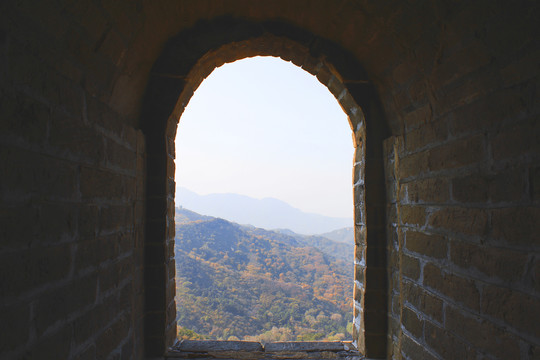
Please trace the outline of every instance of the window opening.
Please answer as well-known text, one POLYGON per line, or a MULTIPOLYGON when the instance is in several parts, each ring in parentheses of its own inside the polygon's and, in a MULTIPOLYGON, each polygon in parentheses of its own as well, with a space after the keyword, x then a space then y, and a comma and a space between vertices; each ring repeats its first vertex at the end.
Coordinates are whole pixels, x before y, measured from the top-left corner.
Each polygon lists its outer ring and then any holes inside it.
POLYGON ((176 142, 176 235, 175 242, 178 339, 250 340, 255 341, 352 340, 354 235, 352 214, 351 167, 353 152, 347 118, 330 92, 311 75, 289 63, 277 58, 259 57, 236 61, 216 70, 201 85, 191 99, 180 120, 176 142), (333 109, 319 106, 329 98, 333 101, 333 109), (291 81, 276 88, 280 75, 291 81), (213 90, 219 95, 210 101, 205 95, 213 90), (293 100, 292 104, 279 107, 284 98, 293 100), (248 84, 256 76, 257 85, 248 84), (266 105, 255 105, 264 98, 266 105), (267 195, 280 199, 264 199, 267 195), (273 215, 267 211, 277 209, 273 215))

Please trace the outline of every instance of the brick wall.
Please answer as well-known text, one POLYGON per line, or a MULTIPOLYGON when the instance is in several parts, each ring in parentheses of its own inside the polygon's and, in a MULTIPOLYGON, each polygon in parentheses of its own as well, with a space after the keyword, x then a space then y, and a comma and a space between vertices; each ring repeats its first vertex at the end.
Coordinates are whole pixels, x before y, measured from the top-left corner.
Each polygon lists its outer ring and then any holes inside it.
POLYGON ((401 120, 399 135, 385 142, 387 187, 390 201, 387 213, 390 295, 389 356, 394 358, 427 359, 475 359, 479 358, 530 359, 539 357, 540 331, 536 320, 540 315, 540 297, 538 281, 540 207, 534 190, 540 158, 540 134, 538 86, 538 65, 538 41, 530 36, 535 28, 525 10, 533 10, 521 3, 506 7, 472 4, 458 6, 444 15, 443 31, 434 29, 438 48, 422 41, 414 51, 399 60, 391 73, 396 83, 388 107, 401 120), (431 54, 434 61, 423 66, 414 60, 415 54, 431 54))
MULTIPOLYGON (((166 121, 171 111, 159 106, 148 118, 144 111, 145 101, 152 96, 152 68, 170 40, 201 20, 233 15, 255 24, 267 23, 275 36, 287 38, 290 27, 301 29, 294 41, 308 41, 309 56, 299 61, 285 40, 272 53, 299 62, 328 57, 334 67, 317 75, 348 109, 352 98, 366 114, 365 134, 353 125, 363 161, 356 161, 355 179, 364 171, 374 175, 363 184, 355 180, 357 201, 357 260, 373 272, 357 267, 356 278, 374 286, 373 293, 359 289, 359 321, 377 335, 372 346, 384 347, 380 332, 387 332, 386 357, 398 359, 504 358, 537 359, 540 355, 540 334, 537 320, 540 310, 540 247, 538 243, 540 216, 539 41, 539 5, 530 1, 405 2, 401 1, 263 1, 199 2, 81 1, 34 1, 0 2, 0 323, 3 329, 0 345, 0 358, 143 358, 144 340, 155 335, 157 351, 162 351, 172 336, 173 261, 165 256, 171 245, 172 150, 170 139, 175 123, 166 121), (360 64, 366 73, 356 79, 354 64, 360 64), (386 292, 389 311, 380 313, 386 292), (341 82, 348 89, 344 94, 335 86, 341 82), (393 136, 383 143, 388 125, 393 136)), ((239 42, 250 30, 239 26, 228 40, 219 33, 209 34, 206 44, 232 43, 231 58, 249 55, 239 42)), ((188 73, 205 52, 199 42, 183 43, 195 57, 176 58, 188 73)), ((179 94, 169 93, 153 100, 169 106, 176 103, 179 94)), ((175 88, 182 79, 171 77, 165 85, 175 88)), ((179 103, 188 99, 196 86, 188 89, 179 103)))
POLYGON ((123 45, 115 25, 104 26, 100 21, 107 13, 94 14, 93 21, 81 22, 65 20, 83 9, 74 4, 60 11, 41 2, 25 3, 3 2, 0 11, 0 205, 0 325, 0 359, 28 358, 32 359, 103 358, 115 355, 126 359, 143 349, 138 341, 142 336, 142 223, 135 220, 142 217, 144 196, 143 180, 145 144, 142 133, 133 126, 133 121, 123 116, 107 104, 110 84, 123 45))

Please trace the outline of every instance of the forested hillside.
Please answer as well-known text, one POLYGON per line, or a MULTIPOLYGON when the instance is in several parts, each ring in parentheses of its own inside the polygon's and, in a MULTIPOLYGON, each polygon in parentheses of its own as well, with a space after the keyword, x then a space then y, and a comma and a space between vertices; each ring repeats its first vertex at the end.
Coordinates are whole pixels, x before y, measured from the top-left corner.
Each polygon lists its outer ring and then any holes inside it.
POLYGON ((177 271, 177 312, 180 338, 234 339, 267 341, 286 340, 327 340, 350 339, 352 312, 352 261, 344 260, 352 257, 352 244, 341 244, 319 238, 296 236, 235 224, 225 220, 202 216, 184 209, 177 209, 177 221, 175 248, 177 271))

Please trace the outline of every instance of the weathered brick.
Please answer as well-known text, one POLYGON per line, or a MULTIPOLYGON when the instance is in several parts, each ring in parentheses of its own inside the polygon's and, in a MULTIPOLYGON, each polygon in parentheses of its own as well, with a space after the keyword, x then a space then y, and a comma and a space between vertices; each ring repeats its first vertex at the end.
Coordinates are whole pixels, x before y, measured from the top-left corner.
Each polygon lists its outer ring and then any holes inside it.
POLYGON ((443 318, 443 303, 441 299, 428 292, 413 282, 407 281, 403 281, 403 299, 413 305, 417 309, 429 318, 441 323, 443 318))
POLYGON ((23 345, 28 341, 30 334, 30 305, 27 303, 19 303, 11 306, 2 306, 0 309, 0 322, 4 330, 0 339, 0 353, 6 353, 23 345))
POLYGON ((21 251, 4 255, 0 261, 0 272, 2 292, 5 296, 17 296, 26 291, 64 278, 68 275, 71 265, 71 245, 67 244, 62 245, 38 248, 32 248, 26 251, 21 251))
POLYGON ((483 287, 481 309, 482 313, 502 320, 510 326, 516 329, 521 333, 527 333, 536 338, 540 337, 540 323, 538 320, 540 317, 540 301, 537 299, 523 293, 509 289, 488 285, 483 287))
POLYGON ((36 232, 36 221, 39 215, 39 211, 37 207, 29 207, 25 208, 12 206, 2 207, 0 209, 0 239, 2 239, 2 250, 13 249, 25 249, 35 236, 36 232))
POLYGON ((408 113, 404 116, 404 121, 407 131, 414 129, 418 127, 431 121, 432 115, 432 110, 430 105, 425 105, 418 108, 408 113))
POLYGON ((92 275, 74 281, 63 287, 51 290, 40 297, 34 313, 37 333, 40 335, 47 331, 52 326, 62 322, 72 314, 94 303, 96 299, 97 289, 97 276, 92 275))
POLYGON ((73 326, 74 342, 78 345, 85 343, 106 328, 111 321, 122 309, 119 305, 116 296, 111 296, 100 299, 100 302, 89 308, 74 320, 73 326))
POLYGON ((80 189, 85 199, 92 198, 99 198, 116 199, 121 198, 124 194, 125 189, 123 180, 121 175, 111 172, 82 166, 81 171, 80 189))
POLYGON ((0 91, 0 117, 3 121, 0 121, 0 133, 21 138, 32 143, 44 143, 46 139, 46 130, 50 115, 50 109, 46 106, 31 98, 22 94, 11 94, 7 92, 0 91))
POLYGON ((134 171, 136 167, 136 152, 133 150, 126 147, 125 145, 117 143, 117 142, 111 139, 106 139, 105 144, 105 150, 106 148, 105 156, 108 162, 112 165, 116 167, 122 168, 123 170, 134 171))
POLYGON ((38 196, 42 199, 51 198, 55 199, 62 198, 74 199, 75 193, 75 188, 77 172, 75 165, 67 161, 58 160, 45 155, 13 147, 3 146, 0 145, 0 170, 3 176, 0 181, 5 198, 15 198, 20 197, 24 193, 28 195, 38 196))
POLYGON ((505 359, 520 359, 520 350, 519 345, 515 338, 509 333, 487 321, 470 315, 466 315, 461 311, 451 306, 447 306, 445 315, 446 323, 446 328, 460 338, 470 343, 484 352, 496 358, 505 359))
POLYGON ((430 257, 441 259, 446 258, 447 254, 447 241, 442 235, 427 234, 419 232, 411 231, 406 231, 406 248, 411 251, 430 257))
POLYGON ((39 338, 38 342, 32 346, 26 354, 25 358, 32 359, 68 359, 69 357, 73 330, 71 324, 67 324, 57 329, 53 330, 49 333, 39 338))
POLYGON ((428 171, 428 157, 429 155, 427 151, 422 152, 416 153, 411 155, 405 156, 400 157, 399 161, 398 170, 398 176, 403 179, 413 176, 417 176, 428 171))
POLYGON ((415 258, 404 254, 402 257, 401 265, 402 271, 404 276, 408 277, 414 280, 418 280, 420 276, 420 265, 419 260, 415 258))
POLYGON ((433 171, 458 168, 484 161, 486 152, 483 135, 478 135, 468 138, 454 141, 436 148, 430 149, 428 161, 429 165, 429 169, 433 171))
POLYGON ((431 360, 435 360, 436 358, 426 350, 424 346, 415 341, 405 334, 402 337, 401 354, 407 359, 416 359, 431 360))
POLYGON ((449 183, 447 179, 441 178, 429 178, 427 179, 418 180, 402 184, 400 192, 403 198, 406 194, 408 202, 419 203, 446 203, 449 199, 449 183))
POLYGON ((56 151, 74 156, 81 157, 90 162, 97 162, 103 159, 105 151, 103 137, 93 127, 83 124, 81 120, 78 121, 67 115, 60 113, 54 113, 50 127, 49 143, 56 151))
POLYGON ((540 259, 538 259, 537 258, 536 263, 534 266, 534 271, 533 269, 534 275, 534 285, 537 292, 539 292, 540 290, 540 259))
POLYGON ((429 218, 429 226, 438 230, 443 229, 448 231, 451 233, 458 233, 468 235, 478 235, 482 236, 486 234, 488 230, 488 218, 487 213, 484 209, 462 208, 444 208, 433 212, 429 218))
POLYGON ((128 205, 120 205, 116 206, 105 206, 101 208, 100 215, 100 233, 109 233, 113 231, 117 231, 122 230, 126 228, 130 228, 133 224, 133 207, 128 205))
POLYGON ((37 234, 36 238, 40 239, 42 243, 54 243, 56 242, 72 240, 74 237, 76 229, 76 208, 74 205, 62 203, 44 203, 41 206, 37 220, 37 234))
POLYGON ((473 174, 452 180, 452 190, 453 198, 461 202, 484 202, 490 200, 493 202, 520 201, 526 194, 526 186, 524 172, 518 169, 509 169, 501 172, 495 175, 473 174))
POLYGON ((404 307, 402 313, 402 321, 403 325, 412 335, 418 339, 423 339, 423 326, 424 322, 420 319, 414 311, 407 307, 404 307))
POLYGON ((506 128, 491 140, 492 155, 494 160, 502 160, 514 158, 528 154, 535 155, 540 153, 540 143, 538 140, 540 137, 540 125, 538 119, 531 119, 531 120, 518 123, 510 128, 506 128))
POLYGON ((405 146, 407 151, 412 152, 425 147, 431 144, 436 144, 446 140, 448 132, 447 126, 446 122, 442 121, 437 121, 426 124, 422 126, 417 129, 412 130, 405 134, 405 146))
POLYGON ((476 269, 490 277, 497 277, 505 281, 514 282, 519 280, 523 275, 524 267, 527 262, 528 252, 519 252, 504 248, 499 248, 482 246, 459 241, 452 241, 450 244, 450 258, 453 263, 465 269, 476 269))
POLYGON ((99 272, 99 289, 100 293, 105 293, 114 289, 118 288, 121 282, 131 277, 133 272, 133 262, 131 258, 125 258, 106 267, 101 268, 99 272))
POLYGON ((77 360, 92 360, 96 358, 96 351, 95 346, 96 345, 93 344, 89 345, 77 354, 75 355, 74 359, 77 360))
POLYGON ((540 167, 530 169, 529 181, 531 185, 531 197, 533 201, 540 202, 540 167))
POLYGON ((104 262, 115 259, 121 254, 127 252, 133 240, 131 234, 119 233, 113 233, 111 234, 98 236, 98 237, 79 242, 75 256, 75 267, 76 271, 86 271, 91 267, 96 268, 104 262))
POLYGON ((426 209, 422 206, 400 206, 399 209, 399 214, 402 224, 408 224, 422 226, 425 224, 426 218, 426 209))
POLYGON ((488 185, 489 181, 486 177, 479 174, 474 174, 463 177, 452 179, 452 195, 454 200, 465 203, 485 202, 488 198, 488 185))
POLYGON ((451 359, 476 360, 476 353, 469 345, 453 336, 446 330, 428 321, 425 321, 425 340, 428 345, 444 359, 451 359))
POLYGON ((429 263, 424 266, 424 285, 434 289, 439 292, 447 296, 455 301, 463 304, 469 308, 475 310, 479 310, 480 306, 479 302, 480 298, 479 292, 474 281, 463 278, 454 274, 445 272, 433 264, 429 263))
POLYGON ((431 80, 432 86, 437 89, 438 89, 456 80, 489 63, 490 57, 485 44, 479 41, 475 41, 462 49, 442 59, 440 65, 435 67, 431 80))
POLYGON ((524 172, 520 169, 510 169, 497 174, 492 178, 489 184, 489 194, 492 202, 506 202, 513 201, 517 202, 522 200, 526 195, 526 184, 524 172))
POLYGON ((122 315, 111 324, 98 338, 96 342, 96 352, 99 358, 107 358, 113 350, 115 350, 128 335, 130 323, 128 318, 124 315, 122 315))
POLYGON ((491 211, 492 221, 492 234, 494 238, 504 240, 509 243, 527 245, 536 245, 540 244, 540 238, 538 235, 540 232, 540 208, 532 207, 517 207, 515 208, 509 208, 495 209, 491 211))

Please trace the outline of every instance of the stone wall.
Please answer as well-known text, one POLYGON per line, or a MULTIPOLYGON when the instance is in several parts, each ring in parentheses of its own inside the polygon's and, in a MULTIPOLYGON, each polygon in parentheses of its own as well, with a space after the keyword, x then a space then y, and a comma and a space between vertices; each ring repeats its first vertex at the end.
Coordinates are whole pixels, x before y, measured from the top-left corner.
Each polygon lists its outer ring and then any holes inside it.
POLYGON ((135 121, 120 114, 107 102, 122 49, 121 36, 117 25, 101 23, 94 17, 82 22, 79 13, 87 11, 70 6, 61 9, 36 1, 27 3, 2 2, 0 9, 0 237, 2 246, 0 252, 0 359, 32 359, 103 358, 121 355, 128 359, 142 353, 142 269, 144 229, 141 221, 144 211, 144 180, 145 140, 135 121), (93 30, 102 25, 100 34, 93 30))
POLYGON ((386 105, 396 110, 402 120, 399 135, 386 141, 387 194, 390 203, 387 213, 390 294, 389 357, 418 359, 475 359, 479 358, 526 359, 538 358, 540 329, 535 319, 540 318, 539 287, 539 241, 540 208, 535 190, 540 156, 540 135, 538 82, 539 42, 526 34, 538 33, 538 26, 530 23, 524 7, 514 6, 491 8, 492 13, 471 5, 449 14, 432 48, 423 42, 392 69, 393 95, 386 105), (431 52, 433 61, 421 61, 417 55, 431 52))
MULTIPOLYGON (((538 359, 540 350, 540 258, 539 229, 540 219, 539 22, 539 5, 533 1, 322 1, 181 1, 23 1, 0 2, 0 325, 0 358, 144 358, 144 353, 163 352, 171 339, 164 335, 170 317, 171 277, 169 221, 171 181, 166 175, 174 166, 167 135, 175 131, 167 120, 171 110, 153 118, 143 112, 156 73, 152 71, 171 39, 201 23, 227 17, 247 20, 255 24, 274 22, 273 35, 287 38, 289 25, 334 47, 319 53, 318 40, 307 45, 317 56, 347 53, 362 67, 376 97, 363 98, 359 83, 342 81, 366 114, 365 153, 358 153, 356 174, 364 170, 378 175, 355 190, 366 199, 365 218, 357 219, 357 241, 368 239, 357 249, 357 259, 375 271, 356 275, 374 283, 374 292, 362 294, 364 313, 386 302, 379 295, 388 293, 386 319, 377 312, 359 321, 378 335, 386 331, 387 344, 378 337, 371 343, 388 349, 372 357, 416 359, 487 358, 538 359), (373 199, 386 198, 386 207, 373 199), (383 292, 375 287, 386 282, 383 292)), ((204 57, 198 42, 188 44, 195 57, 182 57, 183 64, 194 64, 204 57)), ((207 43, 236 44, 237 40, 209 33, 207 43)), ((331 62, 339 80, 341 70, 351 65, 335 55, 331 62)), ((153 99, 168 105, 177 103, 177 95, 153 99)), ((290 48, 280 47, 275 54, 291 60, 290 48)), ((237 36, 245 36, 247 29, 238 26, 237 36)), ((320 76, 322 82, 332 90, 332 83, 320 76)), ((236 48, 238 59, 245 49, 236 48)))

